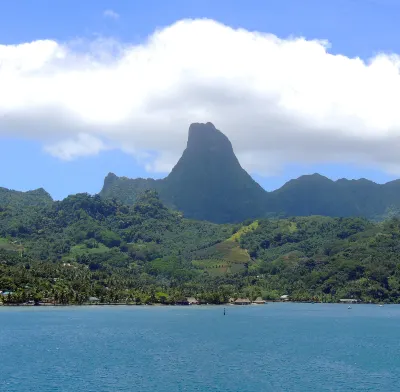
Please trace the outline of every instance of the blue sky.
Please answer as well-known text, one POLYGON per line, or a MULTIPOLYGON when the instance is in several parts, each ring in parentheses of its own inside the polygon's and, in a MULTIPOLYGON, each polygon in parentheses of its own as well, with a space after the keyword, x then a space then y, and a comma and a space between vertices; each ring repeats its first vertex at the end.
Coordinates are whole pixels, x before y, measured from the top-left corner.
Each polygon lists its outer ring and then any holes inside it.
MULTIPOLYGON (((159 0, 136 1, 116 0, 111 1, 95 0, 81 1, 67 0, 15 0, 0 3, 0 45, 12 45, 46 39, 64 42, 80 38, 93 39, 97 37, 111 37, 117 41, 132 44, 140 43, 157 28, 168 26, 181 19, 190 18, 209 18, 232 27, 271 33, 283 38, 291 36, 302 36, 308 39, 328 39, 331 44, 330 53, 367 59, 381 52, 400 53, 398 16, 400 12, 400 2, 393 0, 275 0, 218 0, 172 0, 167 2, 159 0), (104 10, 113 10, 119 18, 104 17, 104 10)), ((43 187, 58 199, 73 193, 82 192, 97 193, 101 188, 103 179, 108 172, 131 177, 164 177, 163 173, 149 173, 133 156, 118 149, 65 161, 49 154, 43 149, 43 143, 35 138, 16 136, 11 133, 3 136, 0 132, 0 162, 3 168, 0 180, 0 186, 20 190, 25 190, 43 187)), ((384 182, 398 177, 373 165, 322 161, 308 164, 292 162, 286 165, 280 174, 264 177, 255 173, 255 178, 268 190, 277 188, 289 179, 303 174, 319 172, 333 178, 355 178, 366 177, 378 182, 384 182)))

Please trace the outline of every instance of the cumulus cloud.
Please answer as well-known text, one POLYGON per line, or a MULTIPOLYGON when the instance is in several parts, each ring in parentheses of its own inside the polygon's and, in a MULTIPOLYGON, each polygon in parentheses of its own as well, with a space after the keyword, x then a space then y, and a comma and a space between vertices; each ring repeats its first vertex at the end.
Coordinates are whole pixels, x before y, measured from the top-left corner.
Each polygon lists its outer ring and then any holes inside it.
POLYGON ((103 142, 103 141, 91 135, 85 134, 78 134, 75 139, 66 139, 61 141, 54 144, 45 146, 45 150, 52 155, 60 158, 64 160, 71 160, 77 157, 81 156, 85 156, 96 155, 100 152, 107 149, 107 146, 103 142))
POLYGON ((270 34, 234 29, 211 20, 183 20, 155 32, 139 46, 103 40, 81 46, 50 41, 39 41, 18 45, 0 45, 0 136, 33 138, 42 141, 46 151, 62 159, 74 159, 80 156, 96 154, 107 148, 117 148, 134 155, 148 171, 167 171, 174 165, 185 147, 188 127, 191 122, 212 122, 229 137, 242 164, 250 172, 264 175, 277 174, 283 165, 291 163, 352 163, 375 166, 392 173, 400 174, 400 56, 381 54, 367 61, 329 53, 329 44, 322 40, 309 40, 299 37, 282 39, 270 34))
POLYGON ((103 14, 104 17, 114 19, 114 20, 119 19, 120 15, 116 12, 110 9, 108 9, 104 11, 103 14))

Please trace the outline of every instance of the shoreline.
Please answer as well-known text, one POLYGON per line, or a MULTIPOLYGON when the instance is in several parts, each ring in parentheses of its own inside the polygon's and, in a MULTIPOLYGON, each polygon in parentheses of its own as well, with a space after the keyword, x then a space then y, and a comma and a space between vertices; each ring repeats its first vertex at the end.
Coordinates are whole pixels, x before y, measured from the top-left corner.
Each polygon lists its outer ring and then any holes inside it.
POLYGON ((253 303, 244 305, 239 305, 231 303, 215 304, 193 304, 189 305, 177 304, 163 304, 159 303, 149 304, 121 303, 93 303, 71 304, 61 304, 43 303, 38 305, 25 303, 21 304, 0 304, 0 308, 5 307, 33 307, 37 308, 44 307, 48 308, 65 307, 88 307, 119 306, 146 307, 207 307, 213 306, 218 307, 225 307, 229 306, 240 307, 258 307, 270 304, 316 304, 314 305, 323 304, 333 304, 346 306, 355 305, 374 305, 378 306, 389 305, 400 305, 396 303, 377 303, 361 302, 355 303, 331 302, 322 302, 300 301, 267 301, 263 304, 257 304, 253 303))

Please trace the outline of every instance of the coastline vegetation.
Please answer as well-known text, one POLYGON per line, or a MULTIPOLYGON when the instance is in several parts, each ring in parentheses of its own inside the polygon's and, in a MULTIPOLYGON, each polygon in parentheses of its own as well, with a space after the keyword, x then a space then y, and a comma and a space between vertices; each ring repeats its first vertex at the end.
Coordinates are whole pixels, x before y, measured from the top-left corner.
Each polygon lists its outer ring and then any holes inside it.
POLYGON ((10 305, 43 303, 64 305, 93 303, 126 304, 180 304, 188 297, 195 297, 200 303, 219 304, 226 303, 232 298, 277 300, 286 293, 294 301, 338 302, 342 298, 352 298, 367 302, 400 303, 400 219, 394 218, 377 224, 361 218, 333 218, 318 216, 251 220, 238 224, 219 224, 185 219, 181 213, 167 209, 161 202, 155 191, 145 191, 132 206, 86 194, 72 195, 62 201, 26 204, 21 196, 4 204, 0 197, 0 292, 0 301, 10 305))

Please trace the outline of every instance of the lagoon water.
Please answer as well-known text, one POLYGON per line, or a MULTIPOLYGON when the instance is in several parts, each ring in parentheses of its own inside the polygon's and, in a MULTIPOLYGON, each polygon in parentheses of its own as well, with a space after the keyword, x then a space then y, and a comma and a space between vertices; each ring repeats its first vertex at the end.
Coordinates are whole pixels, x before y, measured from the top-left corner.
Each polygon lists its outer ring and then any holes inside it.
POLYGON ((222 307, 114 307, 0 308, 0 392, 54 392, 58 391, 91 392, 127 391, 148 392, 199 391, 203 392, 330 391, 396 391, 400 389, 400 306, 354 305, 350 311, 345 305, 311 304, 293 304, 287 303, 237 307, 227 305, 225 317, 222 307))

